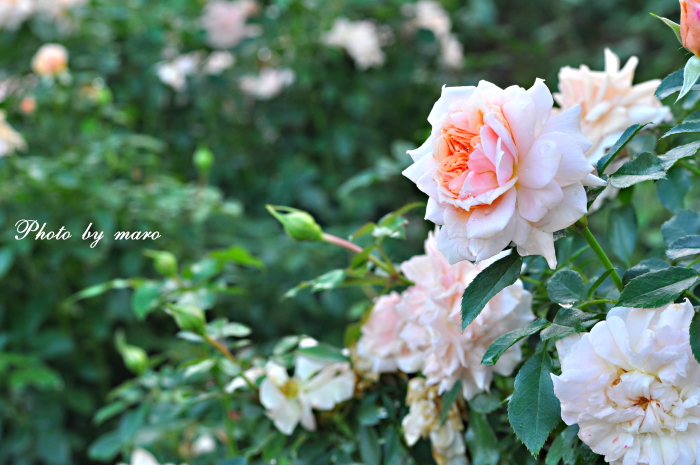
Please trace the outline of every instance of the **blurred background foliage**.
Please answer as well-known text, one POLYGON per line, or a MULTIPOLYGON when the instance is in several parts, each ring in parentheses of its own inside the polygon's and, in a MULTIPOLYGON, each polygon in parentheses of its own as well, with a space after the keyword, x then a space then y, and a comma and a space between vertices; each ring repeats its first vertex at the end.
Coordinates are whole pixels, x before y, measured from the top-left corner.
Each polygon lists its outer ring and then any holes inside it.
MULTIPOLYGON (((328 232, 343 236, 408 202, 425 200, 399 173, 410 163, 405 151, 420 144, 428 134, 427 116, 443 85, 472 85, 485 78, 503 87, 514 84, 528 87, 540 76, 554 90, 560 66, 585 64, 602 70, 604 47, 610 47, 624 59, 634 54, 641 58, 636 81, 660 78, 683 66, 684 57, 671 33, 648 12, 677 19, 678 3, 670 0, 443 0, 464 51, 463 67, 449 70, 438 63, 439 45, 431 31, 406 32, 405 0, 265 0, 249 22, 261 26, 262 33, 233 47, 237 63, 219 75, 191 75, 184 90, 178 92, 160 82, 155 69, 167 50, 185 53, 210 50, 199 21, 204 2, 192 0, 95 0, 72 11, 66 27, 33 17, 16 30, 0 30, 0 77, 30 77, 30 59, 44 42, 62 43, 70 52, 70 82, 34 82, 25 93, 14 94, 1 104, 11 125, 27 139, 28 152, 0 159, 0 464, 87 464, 87 446, 105 430, 91 422, 111 389, 130 377, 114 345, 114 332, 124 330, 130 342, 151 353, 171 349, 176 328, 168 316, 156 313, 141 321, 129 310, 133 291, 124 288, 92 300, 65 301, 82 289, 116 278, 157 276, 144 249, 169 250, 189 264, 211 250, 241 245, 265 264, 254 271, 233 263, 228 269, 225 280, 245 292, 220 296, 208 306, 211 318, 224 317, 245 323, 253 329, 251 338, 262 345, 287 334, 306 334, 341 346, 344 326, 359 315, 351 310, 362 294, 354 290, 337 290, 320 294, 300 293, 295 299, 280 299, 291 286, 345 264, 346 253, 330 247, 292 243, 265 210, 265 203, 289 205, 311 212, 328 232), (363 71, 342 50, 327 47, 319 39, 339 15, 355 20, 370 18, 393 31, 383 66, 363 71), (239 79, 268 65, 293 69, 294 83, 270 100, 257 100, 239 90, 239 79), (64 225, 74 236, 66 241, 15 240, 14 223, 20 219, 36 219, 52 232, 64 225), (111 238, 116 230, 161 232, 158 241, 116 241, 111 238), (215 158, 212 170, 197 169, 192 158, 198 147, 209 147, 215 158), (79 238, 89 223, 106 235, 94 249, 79 238), (20 112, 20 100, 30 92, 36 98, 36 112, 20 112)), ((664 213, 651 186, 636 198, 640 240, 648 253, 663 245, 658 226, 681 208, 671 198, 664 213)), ((406 242, 387 244, 397 262, 420 252, 428 227, 414 212, 406 242)), ((687 174, 678 172, 680 184, 688 185, 687 174)), ((607 222, 607 213, 593 222, 607 222)))

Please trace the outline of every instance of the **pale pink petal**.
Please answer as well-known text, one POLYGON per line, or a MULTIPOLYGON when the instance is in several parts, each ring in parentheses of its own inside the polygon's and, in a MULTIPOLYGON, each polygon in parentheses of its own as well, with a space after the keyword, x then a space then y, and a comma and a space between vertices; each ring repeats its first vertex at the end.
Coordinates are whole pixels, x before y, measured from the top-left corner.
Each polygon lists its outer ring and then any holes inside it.
POLYGON ((529 152, 525 156, 520 158, 516 173, 518 178, 518 184, 524 187, 535 189, 541 189, 551 182, 557 174, 562 155, 555 143, 544 138, 538 138, 533 144, 529 152))
POLYGON ((517 197, 518 211, 521 217, 531 222, 537 222, 543 218, 548 212, 560 204, 564 197, 562 190, 557 182, 553 181, 541 189, 530 189, 523 187, 517 188, 517 197))
POLYGON ((504 230, 510 221, 514 213, 517 196, 516 191, 511 189, 492 204, 473 209, 467 225, 467 237, 471 239, 488 239, 504 230))

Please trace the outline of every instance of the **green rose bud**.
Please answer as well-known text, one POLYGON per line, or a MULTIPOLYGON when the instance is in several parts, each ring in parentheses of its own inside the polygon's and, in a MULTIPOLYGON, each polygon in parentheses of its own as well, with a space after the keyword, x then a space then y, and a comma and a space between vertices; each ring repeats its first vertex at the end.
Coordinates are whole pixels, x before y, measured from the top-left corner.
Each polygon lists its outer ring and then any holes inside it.
POLYGON ((180 329, 194 333, 203 337, 206 333, 205 313, 199 308, 192 306, 185 306, 172 304, 167 307, 165 311, 174 318, 176 323, 180 329))
POLYGON ((323 232, 321 228, 310 214, 301 210, 288 207, 266 205, 268 210, 283 226, 287 234, 293 239, 300 241, 318 241, 322 240, 323 232))
POLYGON ((146 250, 144 254, 154 260, 154 266, 157 272, 166 277, 173 278, 177 276, 178 269, 178 265, 176 257, 171 252, 146 250))
POLYGON ((118 351, 122 357, 125 365, 129 370, 138 375, 143 374, 148 368, 149 363, 147 354, 142 348, 127 344, 123 332, 119 331, 115 337, 115 344, 118 351))

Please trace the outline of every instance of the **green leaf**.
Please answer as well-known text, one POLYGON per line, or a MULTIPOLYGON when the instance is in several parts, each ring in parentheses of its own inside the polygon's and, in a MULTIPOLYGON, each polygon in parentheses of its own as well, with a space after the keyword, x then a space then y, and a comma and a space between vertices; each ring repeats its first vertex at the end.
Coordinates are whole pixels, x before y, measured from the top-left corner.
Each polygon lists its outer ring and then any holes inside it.
POLYGON ((638 231, 636 213, 632 204, 628 204, 611 210, 608 219, 608 223, 607 240, 614 254, 624 262, 628 262, 632 255, 636 247, 638 231))
POLYGON ((363 266, 368 260, 371 253, 378 247, 375 245, 370 245, 361 252, 355 255, 352 259, 350 264, 350 268, 354 269, 363 266))
POLYGON ((9 270, 14 262, 15 255, 13 249, 9 247, 2 247, 0 250, 0 278, 4 276, 9 270))
POLYGON ((94 416, 93 421, 94 425, 100 425, 105 421, 119 414, 125 410, 129 407, 129 403, 122 401, 118 401, 107 405, 98 410, 94 416))
POLYGON ((661 204, 673 213, 677 213, 682 210, 685 204, 685 198, 691 189, 693 184, 690 176, 687 170, 681 167, 672 167, 667 174, 667 179, 662 179, 656 183, 656 190, 657 196, 661 204))
POLYGON ((623 277, 623 285, 627 285, 628 282, 637 277, 652 271, 656 271, 669 268, 670 264, 659 259, 648 259, 642 261, 636 265, 626 271, 623 277))
POLYGON ((607 167, 620 152, 632 139, 635 135, 649 123, 644 124, 636 124, 628 127, 617 141, 597 163, 597 170, 599 174, 604 174, 607 167))
POLYGON ((403 206, 398 210, 384 216, 373 229, 372 234, 375 237, 387 237, 403 239, 405 238, 405 227, 407 220, 401 216, 412 210, 420 207, 425 204, 421 202, 416 202, 403 206))
POLYGON ((575 458, 575 451, 574 447, 579 429, 578 425, 574 424, 565 428, 553 442, 547 454, 545 465, 558 465, 563 460, 565 464, 570 464, 574 462, 575 458))
POLYGON ((700 216, 698 213, 688 210, 683 210, 662 225, 662 234, 666 245, 670 247, 670 244, 684 236, 700 234, 700 216))
POLYGON ((664 169, 668 170, 672 166, 679 160, 685 158, 695 155, 700 147, 700 140, 695 142, 691 143, 680 146, 668 151, 664 154, 659 156, 659 159, 663 165, 664 169))
POLYGON ((571 270, 560 270, 547 282, 547 292, 550 299, 554 302, 561 304, 571 304, 583 299, 584 283, 582 278, 578 272, 571 270))
POLYGON ((676 299, 686 290, 692 287, 698 279, 698 273, 694 270, 681 267, 670 267, 670 268, 645 274, 631 280, 623 290, 617 305, 622 307, 645 308, 657 308, 672 302, 676 299))
POLYGON ((541 339, 544 340, 560 338, 569 334, 581 332, 583 329, 583 322, 587 321, 592 318, 592 315, 586 313, 576 308, 560 308, 555 317, 552 325, 545 329, 540 335, 541 339))
POLYGON ((674 260, 691 255, 695 255, 700 254, 700 235, 688 235, 690 236, 685 236, 673 242, 669 247, 666 253, 669 259, 674 260))
POLYGON ((636 158, 622 165, 610 178, 610 184, 614 187, 623 189, 644 181, 661 179, 665 177, 665 172, 662 164, 658 157, 648 152, 644 152, 636 158))
POLYGON ((165 310, 169 315, 173 317, 176 323, 180 329, 194 333, 203 337, 206 333, 205 315, 203 311, 197 307, 186 305, 169 304, 165 310))
POLYGON ((360 425, 359 428, 359 443, 360 455, 363 464, 370 465, 379 465, 381 461, 381 451, 377 434, 374 428, 360 425))
MULTIPOLYGON (((690 92, 700 77, 700 59, 694 55, 689 58, 686 64, 684 69, 683 80, 683 86, 678 97, 676 101, 677 102, 689 92, 690 92)), ((667 134, 662 137, 666 137, 667 134)))
POLYGON ((322 343, 310 347, 300 348, 296 350, 296 354, 314 360, 323 362, 327 361, 340 362, 349 362, 349 358, 343 354, 341 350, 335 347, 322 343))
POLYGON ((132 296, 132 309, 137 317, 142 320, 155 308, 155 305, 160 296, 160 285, 153 282, 146 282, 135 290, 132 296))
MULTIPOLYGON (((590 207, 604 190, 606 189, 607 185, 605 186, 590 186, 586 187, 587 203, 587 208, 590 209, 590 207)), ((610 176, 607 175, 599 175, 600 178, 607 182, 610 176)))
POLYGON ((662 139, 669 136, 673 135, 691 133, 696 133, 700 132, 700 122, 690 122, 686 123, 682 123, 674 127, 668 131, 661 137, 662 139))
POLYGON ((470 400, 468 402, 470 407, 474 410, 478 412, 483 414, 487 414, 491 413, 501 407, 501 402, 497 396, 493 393, 489 392, 483 392, 478 394, 470 400))
POLYGON ((463 330, 476 319, 490 299, 507 287, 515 283, 520 275, 523 259, 513 250, 510 254, 506 255, 490 265, 478 274, 466 289, 463 295, 461 304, 462 322, 462 328, 463 330))
POLYGON ((354 233, 349 238, 351 241, 357 239, 357 238, 362 236, 373 232, 375 227, 377 226, 375 223, 371 222, 364 225, 354 233))
POLYGON ((547 351, 543 350, 537 353, 524 364, 515 379, 514 391, 508 407, 508 417, 511 425, 517 436, 534 456, 538 455, 550 433, 560 421, 560 403, 554 392, 551 376, 552 370, 552 361, 547 351))
POLYGON ((682 46, 682 40, 680 32, 680 25, 666 18, 662 17, 660 17, 652 13, 651 14, 652 16, 656 18, 661 20, 665 24, 673 31, 677 39, 682 46))
POLYGON ((282 298, 290 298, 296 296, 298 292, 306 288, 310 287, 313 293, 314 292, 333 289, 339 287, 345 279, 346 275, 346 271, 342 269, 336 269, 328 272, 310 281, 304 282, 286 292, 282 298))
POLYGON ((481 363, 487 365, 495 365, 501 356, 512 346, 524 338, 537 333, 544 328, 550 325, 550 322, 543 318, 539 318, 528 325, 510 332, 496 339, 487 349, 482 359, 481 363))
POLYGON ((220 262, 232 262, 242 266, 248 266, 260 269, 264 269, 265 267, 264 263, 259 259, 253 256, 245 249, 239 246, 234 246, 223 250, 217 250, 210 252, 210 256, 220 262))
POLYGON ((98 439, 91 444, 88 450, 88 457, 94 460, 103 461, 108 461, 113 460, 120 451, 121 443, 121 437, 118 431, 113 431, 99 437, 98 439))
POLYGON ((500 457, 498 441, 486 417, 481 413, 471 410, 469 417, 469 425, 466 433, 465 440, 471 456, 471 463, 474 465, 497 465, 500 457))
POLYGON ((444 425, 448 418, 450 409, 456 400, 462 392, 462 385, 461 381, 457 381, 449 391, 444 394, 443 399, 442 406, 439 419, 440 421, 440 425, 444 425))
POLYGON ((357 412, 357 416, 359 424, 365 426, 373 426, 379 424, 381 420, 388 417, 386 407, 376 404, 378 395, 374 394, 365 397, 361 402, 357 412))
POLYGON ((689 330, 690 336, 690 346, 696 361, 700 362, 700 313, 696 312, 691 322, 689 330))
MULTIPOLYGON (((682 69, 674 72, 665 78, 663 80, 655 92, 655 96, 660 100, 664 99, 672 94, 681 90, 684 80, 684 70, 682 69)), ((691 90, 700 90, 700 86, 696 84, 691 90)))

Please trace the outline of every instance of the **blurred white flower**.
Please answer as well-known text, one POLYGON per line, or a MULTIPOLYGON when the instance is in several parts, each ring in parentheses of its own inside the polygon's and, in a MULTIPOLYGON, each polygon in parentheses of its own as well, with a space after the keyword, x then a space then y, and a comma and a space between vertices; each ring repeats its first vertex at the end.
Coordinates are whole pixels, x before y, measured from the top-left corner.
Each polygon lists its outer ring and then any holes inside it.
POLYGON ((217 445, 214 437, 208 434, 202 434, 192 443, 191 452, 194 457, 210 453, 216 450, 217 445))
POLYGON ((381 50, 382 42, 377 26, 370 20, 352 21, 342 17, 336 19, 331 30, 324 35, 322 40, 326 45, 345 48, 347 52, 355 62, 358 68, 364 70, 370 67, 378 67, 384 64, 385 58, 383 51, 381 50))
MULTIPOLYGON (((284 435, 290 435, 300 422, 306 430, 313 431, 317 428, 312 409, 328 411, 333 409, 335 405, 353 398, 355 383, 355 375, 348 362, 323 362, 314 360, 298 354, 295 359, 295 375, 290 379, 285 368, 271 361, 266 364, 266 376, 260 387, 260 402, 268 410, 267 415, 284 435)), ((299 347, 309 347, 317 345, 317 341, 307 338, 300 342, 299 347)))
POLYGON ((573 335, 558 341, 557 346, 562 369, 561 376, 553 376, 555 394, 561 402, 562 418, 568 425, 579 424, 579 438, 608 462, 620 465, 650 464, 669 465, 691 465, 700 463, 700 375, 700 366, 692 354, 689 342, 689 326, 695 313, 690 301, 679 304, 671 304, 658 309, 614 308, 608 313, 606 320, 596 324, 589 333, 573 335))
POLYGON ((437 247, 435 236, 432 232, 425 243, 426 255, 416 256, 401 264, 401 269, 408 279, 416 283, 399 296, 395 294, 379 298, 369 318, 362 328, 362 336, 358 342, 358 355, 371 361, 374 369, 380 371, 422 372, 428 385, 437 385, 439 394, 449 391, 458 380, 462 382, 463 396, 468 399, 488 389, 494 372, 508 376, 522 357, 519 345, 512 346, 493 367, 481 364, 485 351, 494 340, 506 333, 526 325, 535 318, 531 310, 531 296, 519 281, 505 289, 491 300, 476 319, 463 332, 461 328, 461 297, 467 286, 490 262, 475 265, 465 260, 451 266, 437 247))
POLYGON ((36 2, 33 0, 0 0, 0 29, 8 29, 12 30, 16 29, 26 20, 36 12, 36 2))
POLYGON ((421 0, 413 5, 407 4, 408 8, 404 8, 404 13, 413 17, 407 24, 408 30, 422 29, 431 31, 434 34, 440 45, 441 55, 441 61, 443 65, 449 68, 461 68, 463 61, 463 49, 461 44, 455 35, 451 33, 452 24, 449 15, 442 5, 442 4, 434 0, 421 0))
POLYGON ((246 22, 249 16, 257 11, 258 7, 257 3, 252 0, 239 0, 235 1, 215 0, 211 0, 204 8, 201 20, 203 26, 207 33, 207 38, 210 45, 215 48, 225 49, 230 48, 236 45, 246 38, 259 34, 258 28, 254 26, 246 25, 246 22))
POLYGON ((227 51, 214 51, 206 59, 203 66, 204 72, 210 75, 218 75, 235 64, 235 59, 234 55, 227 51))
POLYGON ((38 75, 44 77, 53 77, 58 76, 66 72, 68 68, 68 51, 62 44, 43 44, 36 53, 31 62, 32 70, 38 75))
POLYGON ((243 376, 239 376, 232 380, 225 388, 225 392, 232 393, 241 388, 249 387, 249 383, 255 385, 257 379, 264 375, 265 375, 266 371, 264 367, 254 366, 244 371, 243 376))
POLYGON ((283 89, 293 83, 295 76, 293 70, 285 68, 277 69, 270 67, 264 67, 257 76, 253 75, 243 76, 240 81, 239 85, 242 91, 261 100, 266 100, 274 97, 281 93, 283 89))
POLYGON ((462 433, 464 426, 460 417, 458 405, 454 402, 449 411, 447 420, 444 425, 440 425, 440 409, 441 401, 439 397, 437 387, 428 385, 425 379, 416 377, 409 381, 406 401, 409 407, 409 413, 402 419, 402 425, 406 441, 409 446, 413 446, 421 437, 430 439, 432 447, 433 457, 438 465, 467 465, 466 450, 462 433))
POLYGON ((156 71, 157 75, 162 82, 177 91, 181 91, 185 89, 187 81, 187 77, 196 73, 201 60, 201 52, 192 52, 192 53, 180 55, 169 61, 160 62, 156 64, 156 71))
POLYGON ((633 85, 634 72, 638 63, 637 57, 631 57, 621 70, 620 59, 610 50, 605 48, 605 71, 592 71, 585 65, 581 65, 579 69, 564 66, 559 72, 559 93, 553 94, 562 111, 580 105, 582 109, 581 122, 581 130, 584 136, 594 144, 585 154, 591 163, 596 163, 618 139, 626 128, 634 124, 649 123, 657 124, 671 117, 669 107, 665 106, 653 95, 661 80, 653 80, 633 85))
MULTIPOLYGON (((130 464, 121 463, 117 465, 160 465, 156 458, 152 454, 145 450, 141 448, 136 448, 131 455, 131 459, 130 464)), ((162 464, 165 465, 173 465, 171 464, 162 464)))
POLYGON ((9 125, 6 120, 5 113, 0 109, 0 157, 6 156, 18 151, 22 151, 26 150, 26 143, 22 136, 9 125))

